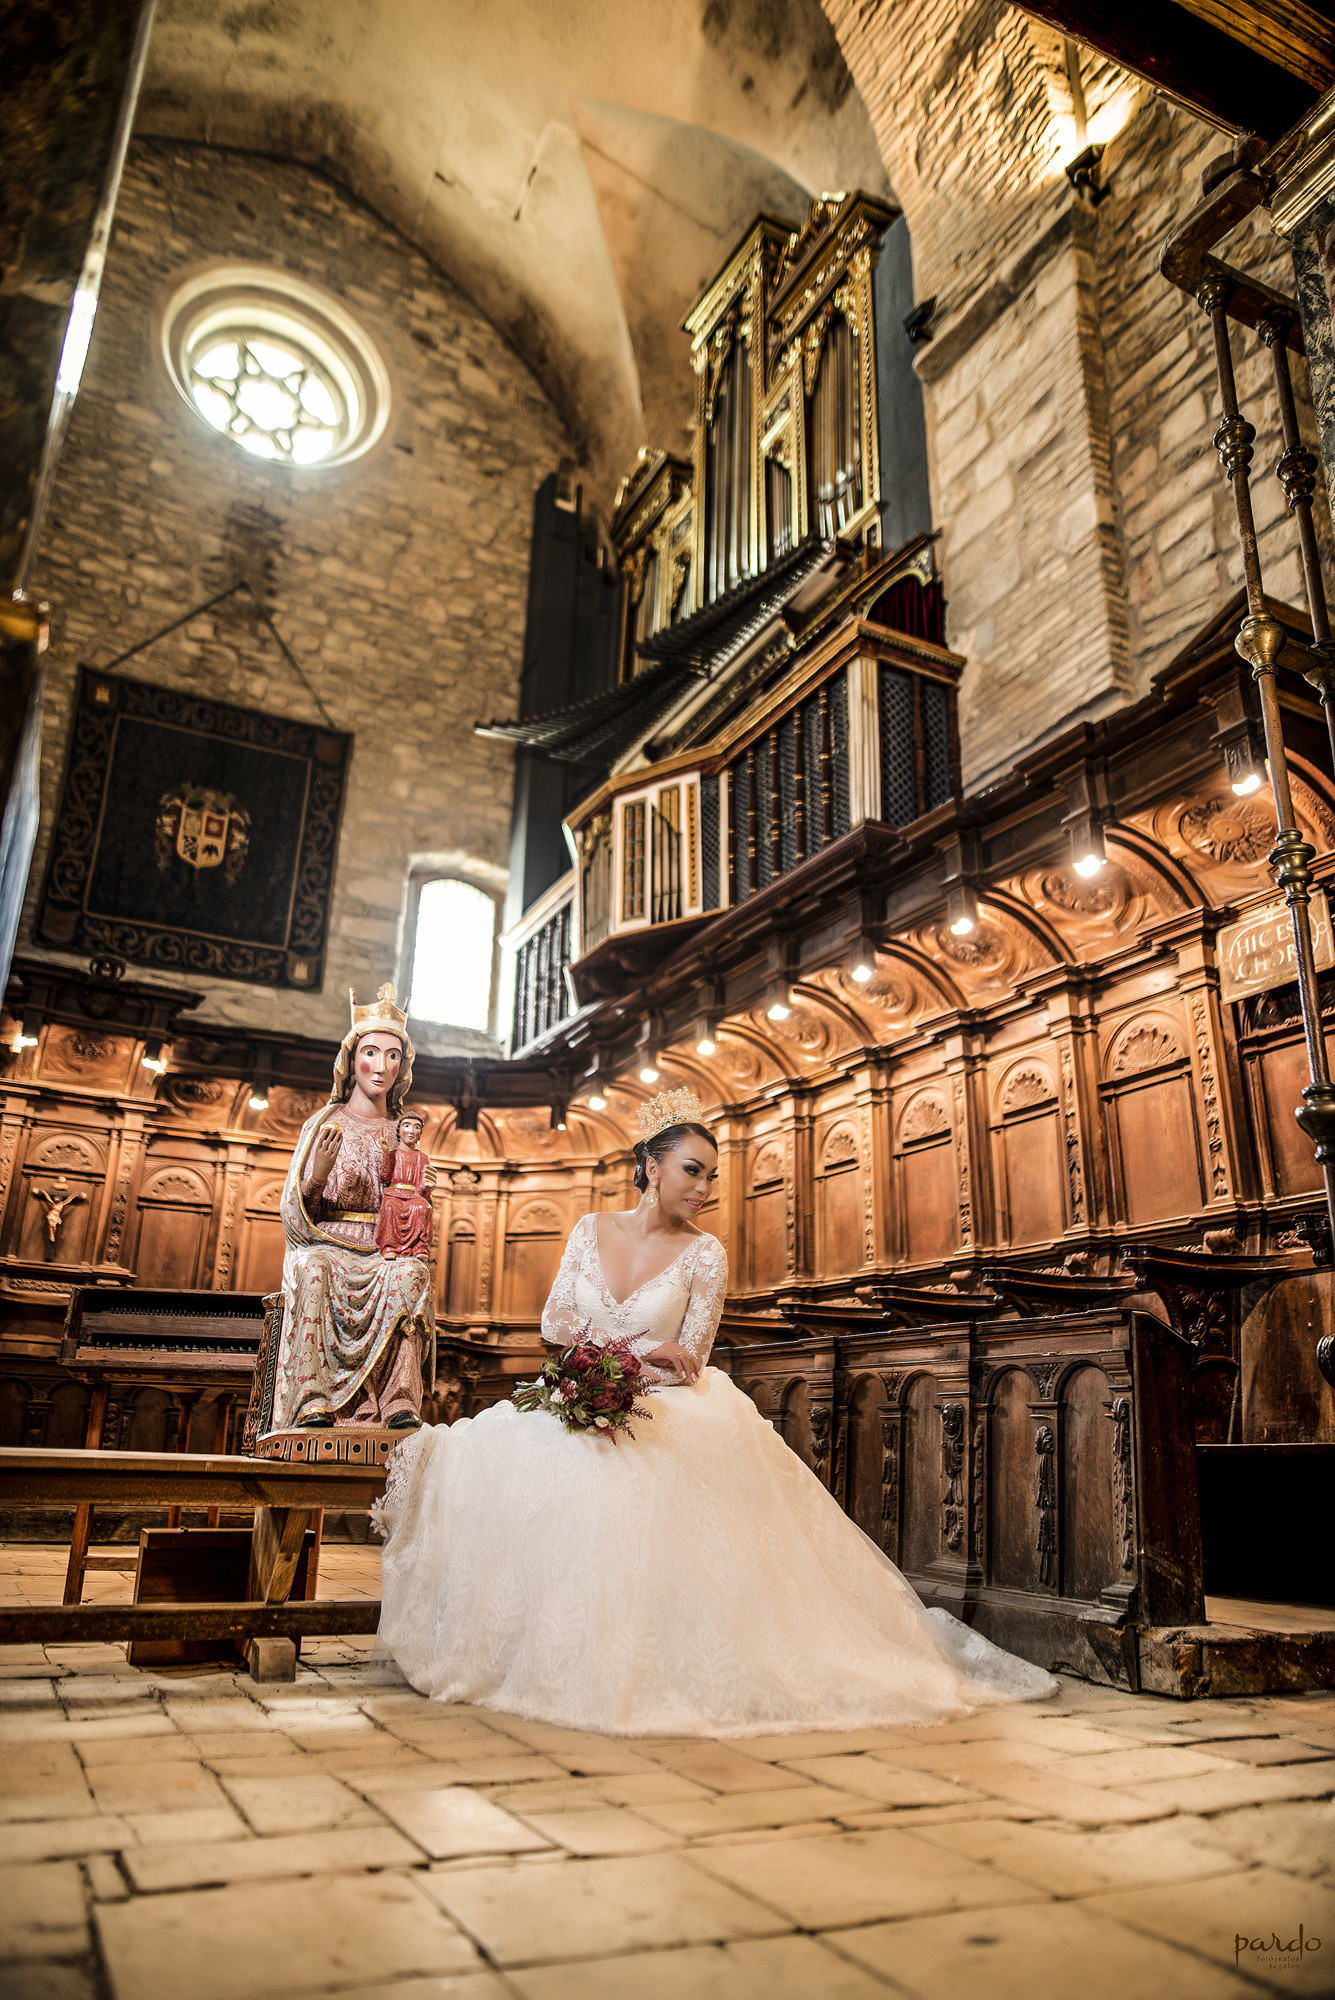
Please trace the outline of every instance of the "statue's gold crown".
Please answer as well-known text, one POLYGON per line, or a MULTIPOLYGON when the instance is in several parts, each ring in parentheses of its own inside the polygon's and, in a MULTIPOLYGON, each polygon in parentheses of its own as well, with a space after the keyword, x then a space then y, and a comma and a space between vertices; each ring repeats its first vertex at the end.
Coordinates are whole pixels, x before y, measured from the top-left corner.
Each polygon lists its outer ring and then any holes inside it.
POLYGON ((355 989, 349 989, 351 1016, 351 1029, 359 1033, 368 1033, 380 1029, 406 1038, 407 1012, 395 1006, 395 989, 391 983, 380 986, 375 1003, 361 1006, 357 1004, 355 989))
POLYGON ((681 1124, 703 1122, 703 1107, 696 1093, 688 1087, 661 1091, 637 1108, 643 1142, 648 1141, 667 1128, 681 1124))

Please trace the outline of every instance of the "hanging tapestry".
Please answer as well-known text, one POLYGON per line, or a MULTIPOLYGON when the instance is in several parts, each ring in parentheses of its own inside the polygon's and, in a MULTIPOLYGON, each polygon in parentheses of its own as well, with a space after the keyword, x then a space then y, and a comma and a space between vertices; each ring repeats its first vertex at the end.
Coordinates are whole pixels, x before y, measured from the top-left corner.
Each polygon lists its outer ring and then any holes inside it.
POLYGON ((322 983, 336 845, 352 738, 346 734, 83 668, 80 674, 70 749, 38 923, 42 944, 92 955, 115 955, 161 968, 315 991, 322 983))

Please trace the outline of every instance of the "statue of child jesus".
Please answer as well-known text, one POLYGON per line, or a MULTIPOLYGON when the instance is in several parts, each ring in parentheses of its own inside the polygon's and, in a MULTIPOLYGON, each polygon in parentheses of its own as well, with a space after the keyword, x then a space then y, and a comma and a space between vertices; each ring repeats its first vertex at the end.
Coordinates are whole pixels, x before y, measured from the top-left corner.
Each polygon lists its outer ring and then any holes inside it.
POLYGON ((431 1244, 432 1206, 423 1190, 430 1165, 429 1156, 419 1148, 423 1127, 422 1118, 407 1113, 396 1122, 397 1146, 390 1147, 386 1138, 380 1166, 380 1179, 384 1190, 376 1222, 375 1243, 384 1259, 400 1257, 427 1260, 431 1244))

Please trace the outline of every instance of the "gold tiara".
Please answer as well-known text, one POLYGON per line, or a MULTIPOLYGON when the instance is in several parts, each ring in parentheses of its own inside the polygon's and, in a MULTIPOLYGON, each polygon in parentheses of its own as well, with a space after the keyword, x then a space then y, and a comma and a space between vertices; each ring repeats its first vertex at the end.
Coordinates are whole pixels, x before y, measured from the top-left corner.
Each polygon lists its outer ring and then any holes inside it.
POLYGON ((703 1121, 703 1107, 696 1093, 687 1087, 661 1091, 637 1108, 643 1142, 647 1142, 664 1130, 676 1125, 703 1121))

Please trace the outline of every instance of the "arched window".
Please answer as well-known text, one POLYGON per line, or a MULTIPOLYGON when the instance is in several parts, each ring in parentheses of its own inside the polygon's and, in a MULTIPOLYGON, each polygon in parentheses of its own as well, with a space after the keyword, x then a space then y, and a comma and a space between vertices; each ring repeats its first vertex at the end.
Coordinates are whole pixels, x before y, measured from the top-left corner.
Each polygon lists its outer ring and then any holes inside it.
POLYGON ((494 1003, 497 904, 490 894, 456 877, 436 877, 423 882, 418 892, 411 974, 411 1014, 424 1022, 491 1032, 494 1003))

